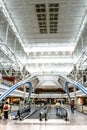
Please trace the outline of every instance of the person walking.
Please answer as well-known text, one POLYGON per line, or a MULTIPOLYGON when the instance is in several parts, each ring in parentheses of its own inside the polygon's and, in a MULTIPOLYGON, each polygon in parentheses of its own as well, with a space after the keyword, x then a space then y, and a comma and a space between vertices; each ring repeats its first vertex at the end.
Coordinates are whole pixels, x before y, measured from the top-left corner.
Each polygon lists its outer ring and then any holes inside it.
POLYGON ((74 113, 74 101, 72 100, 70 104, 71 108, 71 112, 74 113))
POLYGON ((57 116, 58 112, 60 106, 60 102, 57 102, 55 106, 56 106, 56 114, 57 116))
POLYGON ((8 119, 8 114, 9 106, 7 101, 4 105, 3 109, 4 113, 4 119, 8 119))

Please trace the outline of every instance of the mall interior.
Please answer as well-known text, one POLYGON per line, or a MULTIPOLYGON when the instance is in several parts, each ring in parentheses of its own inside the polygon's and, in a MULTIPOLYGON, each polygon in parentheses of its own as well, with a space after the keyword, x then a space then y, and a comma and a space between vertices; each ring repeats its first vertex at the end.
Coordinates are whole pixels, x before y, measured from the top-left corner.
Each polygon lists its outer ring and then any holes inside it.
POLYGON ((82 129, 87 130, 87 0, 0 0, 0 130, 17 130, 22 129, 29 130, 54 130, 69 130, 77 129, 82 130, 82 129))

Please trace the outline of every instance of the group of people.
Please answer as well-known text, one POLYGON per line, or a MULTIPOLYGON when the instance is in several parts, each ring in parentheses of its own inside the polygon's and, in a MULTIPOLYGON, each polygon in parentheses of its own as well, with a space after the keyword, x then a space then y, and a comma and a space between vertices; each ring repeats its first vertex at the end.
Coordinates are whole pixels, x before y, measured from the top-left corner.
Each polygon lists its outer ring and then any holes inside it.
MULTIPOLYGON (((4 119, 8 119, 8 117, 9 105, 7 101, 5 104, 4 103, 2 108, 4 113, 4 119)), ((71 112, 74 113, 74 101, 73 99, 70 103, 71 108, 71 112)), ((58 102, 56 104, 56 109, 60 106, 62 105, 58 102)))
MULTIPOLYGON (((73 113, 74 113, 75 108, 74 105, 74 100, 71 100, 70 105, 72 114, 73 113)), ((61 106, 61 105, 58 101, 56 104, 56 110, 57 108, 57 107, 61 106)))

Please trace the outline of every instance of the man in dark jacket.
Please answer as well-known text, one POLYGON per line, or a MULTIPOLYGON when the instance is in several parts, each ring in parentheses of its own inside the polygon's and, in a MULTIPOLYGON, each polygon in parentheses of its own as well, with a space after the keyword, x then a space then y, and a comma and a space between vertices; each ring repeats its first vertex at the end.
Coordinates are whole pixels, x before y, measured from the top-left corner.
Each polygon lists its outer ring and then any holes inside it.
POLYGON ((74 113, 74 101, 72 100, 70 104, 71 108, 71 112, 74 113))

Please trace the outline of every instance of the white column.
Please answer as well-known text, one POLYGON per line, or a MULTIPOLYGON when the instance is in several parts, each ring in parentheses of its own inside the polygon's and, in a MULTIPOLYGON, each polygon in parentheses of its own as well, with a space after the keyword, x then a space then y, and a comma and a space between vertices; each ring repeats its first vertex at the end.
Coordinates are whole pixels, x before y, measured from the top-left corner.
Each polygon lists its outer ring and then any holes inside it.
POLYGON ((9 25, 7 22, 6 34, 5 40, 5 44, 7 44, 8 37, 8 33, 9 25))
MULTIPOLYGON (((76 87, 74 85, 74 97, 75 107, 77 105, 77 101, 76 92, 76 87)), ((74 67, 74 76, 76 82, 77 80, 77 70, 75 65, 74 67)))

